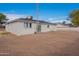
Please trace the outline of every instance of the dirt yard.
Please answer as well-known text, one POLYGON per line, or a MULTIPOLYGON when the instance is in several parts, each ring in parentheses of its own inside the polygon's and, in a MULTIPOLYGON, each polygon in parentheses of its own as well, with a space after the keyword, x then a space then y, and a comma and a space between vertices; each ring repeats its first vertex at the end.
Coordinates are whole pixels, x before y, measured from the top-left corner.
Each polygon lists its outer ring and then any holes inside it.
POLYGON ((72 55, 70 56, 75 55, 73 56, 78 55, 79 57, 79 32, 75 32, 65 31, 60 31, 58 32, 53 32, 43 33, 28 35, 20 36, 16 36, 12 34, 4 34, 0 35, 0 55, 5 55, 3 56, 7 55, 12 56, 10 55, 17 56, 21 56, 19 55, 26 56, 68 56, 72 55))

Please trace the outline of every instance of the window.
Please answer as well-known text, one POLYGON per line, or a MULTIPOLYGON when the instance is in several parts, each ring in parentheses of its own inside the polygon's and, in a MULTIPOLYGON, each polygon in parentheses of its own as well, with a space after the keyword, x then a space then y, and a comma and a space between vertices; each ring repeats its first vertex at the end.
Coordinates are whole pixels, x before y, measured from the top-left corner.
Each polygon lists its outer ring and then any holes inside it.
POLYGON ((28 23, 24 22, 24 27, 27 28, 31 28, 32 27, 32 23, 28 23))
POLYGON ((28 28, 28 23, 24 22, 24 27, 27 28, 28 28))
POLYGON ((46 26, 49 28, 49 25, 46 26))
POLYGON ((29 23, 29 27, 31 28, 32 27, 32 23, 29 23))

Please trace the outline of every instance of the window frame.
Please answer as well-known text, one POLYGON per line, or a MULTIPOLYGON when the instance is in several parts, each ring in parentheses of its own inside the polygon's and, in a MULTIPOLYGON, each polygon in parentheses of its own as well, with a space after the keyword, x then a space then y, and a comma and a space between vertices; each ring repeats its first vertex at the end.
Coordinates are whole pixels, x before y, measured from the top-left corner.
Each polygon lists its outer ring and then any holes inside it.
POLYGON ((24 22, 24 27, 27 28, 28 28, 28 23, 26 22, 24 22))

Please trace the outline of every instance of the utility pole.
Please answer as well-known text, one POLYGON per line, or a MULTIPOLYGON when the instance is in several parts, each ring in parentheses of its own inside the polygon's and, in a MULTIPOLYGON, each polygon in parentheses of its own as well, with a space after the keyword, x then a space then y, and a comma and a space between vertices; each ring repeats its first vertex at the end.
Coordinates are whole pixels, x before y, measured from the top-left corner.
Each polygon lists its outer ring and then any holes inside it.
POLYGON ((36 3, 36 15, 38 21, 39 19, 39 3, 36 3))
POLYGON ((39 5, 40 4, 36 3, 36 17, 38 21, 37 23, 36 32, 37 34, 39 31, 39 5))

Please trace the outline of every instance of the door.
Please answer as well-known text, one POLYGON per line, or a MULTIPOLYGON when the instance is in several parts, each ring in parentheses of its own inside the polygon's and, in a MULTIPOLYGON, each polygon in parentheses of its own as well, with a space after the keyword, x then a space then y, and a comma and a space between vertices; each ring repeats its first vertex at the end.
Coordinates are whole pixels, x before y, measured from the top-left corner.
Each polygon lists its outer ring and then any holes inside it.
POLYGON ((38 25, 37 30, 37 32, 41 32, 41 25, 38 25))

